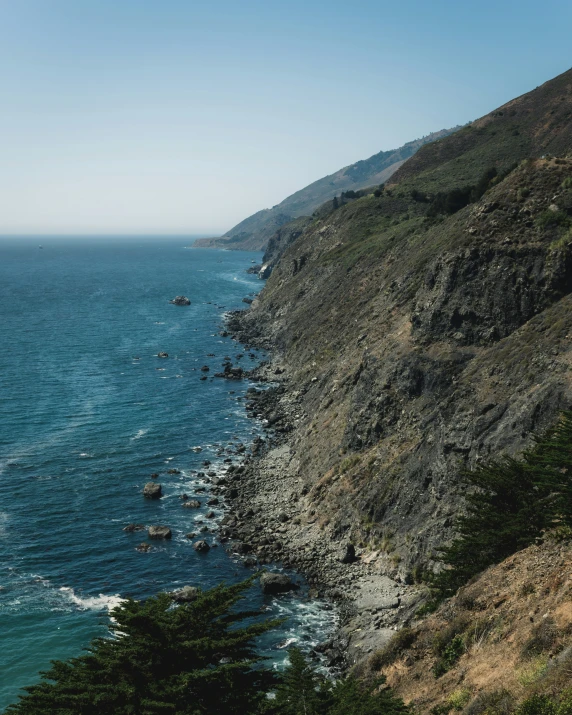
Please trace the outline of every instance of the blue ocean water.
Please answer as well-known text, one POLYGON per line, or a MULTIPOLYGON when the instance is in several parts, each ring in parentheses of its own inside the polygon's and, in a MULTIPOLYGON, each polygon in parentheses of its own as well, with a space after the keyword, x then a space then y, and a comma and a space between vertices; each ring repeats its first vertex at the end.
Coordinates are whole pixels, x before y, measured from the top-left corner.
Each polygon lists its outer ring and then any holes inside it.
MULTIPOLYGON (((183 508, 179 494, 194 496, 202 483, 196 474, 207 458, 216 472, 222 465, 221 447, 252 440, 262 429, 245 415, 242 398, 250 384, 211 378, 227 354, 247 368, 256 363, 240 345, 217 334, 226 310, 243 307, 242 298, 261 289, 260 281, 245 271, 261 254, 187 249, 183 241, 57 242, 43 239, 43 249, 34 243, 0 243, 0 308, 2 337, 0 355, 0 478, 3 490, 0 505, 0 709, 14 701, 20 688, 33 682, 52 659, 77 656, 93 637, 104 633, 108 608, 126 596, 141 598, 188 584, 209 587, 219 582, 243 580, 250 572, 219 547, 198 555, 185 535, 205 513, 183 508), (146 537, 146 532, 125 533, 122 528, 129 523, 164 524, 173 530, 172 542, 155 542, 147 554, 135 550, 146 537), (152 473, 159 473, 165 496, 159 501, 145 500, 140 492, 152 473), (167 300, 182 293, 192 300, 190 308, 171 305, 167 300), (203 364, 210 367, 209 379, 201 381, 203 364), (169 359, 157 358, 158 351, 168 352, 169 359)), ((265 601, 255 589, 246 605, 289 617, 281 632, 267 637, 263 646, 278 662, 284 658, 283 645, 293 640, 320 641, 333 627, 334 614, 300 596, 265 601)))

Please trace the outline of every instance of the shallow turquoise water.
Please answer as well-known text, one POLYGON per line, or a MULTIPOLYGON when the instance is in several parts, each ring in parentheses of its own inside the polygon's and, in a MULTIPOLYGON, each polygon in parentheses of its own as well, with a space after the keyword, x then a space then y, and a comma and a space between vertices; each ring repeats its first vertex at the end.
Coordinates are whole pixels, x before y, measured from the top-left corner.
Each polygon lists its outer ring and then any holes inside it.
MULTIPOLYGON (((235 359, 242 346, 217 334, 225 310, 244 307, 243 297, 261 289, 261 282, 244 271, 261 254, 187 249, 181 241, 76 244, 43 240, 43 250, 36 244, 0 244, 0 306, 2 337, 0 356, 0 476, 3 496, 0 505, 0 674, 0 709, 13 701, 20 687, 32 683, 52 659, 76 656, 91 638, 104 632, 108 609, 121 595, 141 598, 186 584, 209 586, 224 580, 242 580, 249 572, 219 547, 198 555, 185 535, 200 515, 181 507, 180 493, 192 495, 200 483, 196 475, 205 458, 220 466, 219 446, 252 439, 261 428, 246 417, 241 399, 250 384, 210 378, 227 354, 235 359), (154 545, 148 554, 135 549, 146 533, 125 534, 123 527, 129 522, 165 524, 173 529, 173 541, 154 545), (140 492, 151 473, 158 472, 166 496, 158 502, 144 500, 140 492), (183 308, 167 303, 177 294, 187 294, 193 305, 183 308), (209 380, 201 381, 201 365, 210 365, 209 380), (156 358, 158 351, 169 352, 169 360, 156 358), (181 470, 180 475, 167 475, 169 467, 181 470)), ((298 638, 310 643, 320 640, 332 628, 333 614, 300 597, 265 602, 255 590, 248 604, 290 617, 280 633, 267 638, 264 647, 280 662, 284 643, 298 638)), ((246 353, 240 361, 246 368, 256 363, 246 353)))

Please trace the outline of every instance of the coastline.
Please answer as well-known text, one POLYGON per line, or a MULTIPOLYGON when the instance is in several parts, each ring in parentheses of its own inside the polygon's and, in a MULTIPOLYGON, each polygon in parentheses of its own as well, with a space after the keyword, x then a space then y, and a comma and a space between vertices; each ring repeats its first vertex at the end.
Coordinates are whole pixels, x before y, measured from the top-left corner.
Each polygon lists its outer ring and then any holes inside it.
POLYGON ((256 439, 227 492, 228 515, 221 525, 220 537, 232 542, 233 550, 262 565, 276 561, 302 574, 310 584, 310 598, 324 598, 335 606, 339 615, 339 628, 332 638, 315 649, 331 667, 345 670, 363 661, 386 645, 397 630, 412 621, 423 597, 422 587, 405 583, 387 575, 376 554, 356 551, 355 559, 347 564, 348 543, 330 538, 323 522, 312 507, 312 494, 300 476, 296 450, 296 427, 301 393, 290 380, 288 366, 281 359, 276 345, 266 337, 260 336, 255 327, 243 318, 248 315, 248 309, 227 313, 224 330, 246 348, 265 349, 270 360, 251 371, 250 379, 271 385, 265 389, 249 388, 246 405, 249 416, 265 423, 267 437, 256 439))

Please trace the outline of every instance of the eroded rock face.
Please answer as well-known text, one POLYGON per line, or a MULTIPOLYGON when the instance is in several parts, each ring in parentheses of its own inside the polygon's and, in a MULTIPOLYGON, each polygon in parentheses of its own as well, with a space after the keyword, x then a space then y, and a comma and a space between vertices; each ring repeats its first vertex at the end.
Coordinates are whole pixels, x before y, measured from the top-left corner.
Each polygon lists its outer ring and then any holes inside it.
POLYGON ((172 304, 180 306, 187 306, 191 305, 191 301, 185 296, 176 296, 175 298, 169 301, 172 304))
POLYGON ((148 530, 148 534, 149 538, 154 539, 172 539, 172 533, 171 529, 165 526, 157 525, 155 526, 150 526, 148 530))
POLYGON ((158 499, 162 497, 162 487, 160 483, 153 482, 149 482, 144 486, 143 493, 144 497, 150 499, 158 499))

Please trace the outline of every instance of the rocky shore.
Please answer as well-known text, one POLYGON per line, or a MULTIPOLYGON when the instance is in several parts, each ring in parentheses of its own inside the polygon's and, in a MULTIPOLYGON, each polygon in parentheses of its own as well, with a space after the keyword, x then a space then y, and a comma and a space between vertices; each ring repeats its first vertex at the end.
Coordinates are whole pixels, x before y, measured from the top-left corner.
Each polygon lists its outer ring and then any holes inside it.
MULTIPOLYGON (((278 562, 303 574, 311 585, 310 596, 324 598, 335 604, 340 616, 340 627, 334 638, 317 648, 331 666, 345 668, 354 664, 385 646, 396 630, 412 620, 422 598, 421 587, 406 583, 397 575, 389 577, 385 553, 372 551, 366 552, 343 539, 333 540, 324 523, 312 507, 311 494, 299 475, 296 445, 296 424, 301 419, 300 390, 290 381, 287 368, 276 358, 251 371, 249 377, 262 385, 248 390, 246 407, 250 415, 262 421, 266 428, 266 438, 257 438, 241 466, 230 466, 225 477, 229 511, 221 523, 220 537, 250 565, 278 562)), ((268 340, 257 338, 243 325, 241 310, 228 315, 226 329, 245 345, 273 350, 268 340)))

